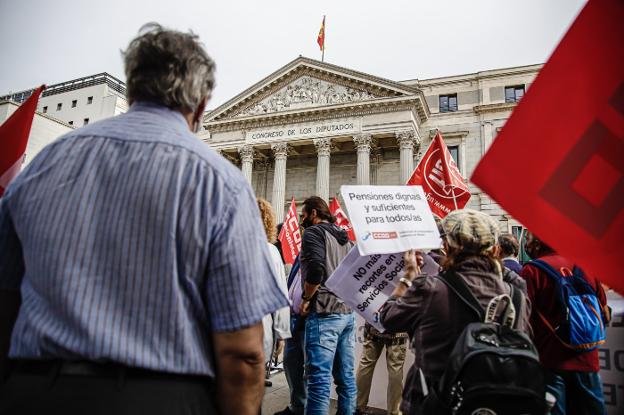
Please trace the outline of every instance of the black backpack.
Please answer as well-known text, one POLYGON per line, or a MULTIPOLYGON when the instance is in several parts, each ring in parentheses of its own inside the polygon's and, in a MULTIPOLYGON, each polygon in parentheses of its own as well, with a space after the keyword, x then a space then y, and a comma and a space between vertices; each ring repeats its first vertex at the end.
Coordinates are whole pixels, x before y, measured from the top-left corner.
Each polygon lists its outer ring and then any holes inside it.
POLYGON ((460 335, 449 358, 447 366, 440 381, 426 398, 423 413, 432 414, 500 415, 542 415, 546 412, 544 375, 535 346, 527 335, 515 329, 515 310, 522 310, 523 293, 511 285, 511 298, 507 294, 494 297, 485 311, 460 277, 453 273, 443 273, 437 277, 446 284, 451 292, 458 296, 475 317, 475 322, 468 325, 460 335), (503 302, 506 306, 499 320, 495 323, 498 311, 503 302))

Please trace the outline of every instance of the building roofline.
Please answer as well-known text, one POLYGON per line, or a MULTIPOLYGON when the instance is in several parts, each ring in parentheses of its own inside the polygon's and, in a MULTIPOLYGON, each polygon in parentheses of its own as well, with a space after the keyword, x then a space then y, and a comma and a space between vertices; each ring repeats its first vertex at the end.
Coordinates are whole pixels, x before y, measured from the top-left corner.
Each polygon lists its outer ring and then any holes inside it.
POLYGON ((56 84, 50 85, 46 87, 41 96, 45 97, 83 88, 96 85, 107 84, 112 89, 126 96, 126 83, 105 72, 100 73, 75 79, 56 84))
POLYGON ((404 84, 394 81, 325 62, 320 61, 300 55, 296 58, 271 73, 214 109, 209 113, 208 118, 215 118, 231 110, 235 104, 242 103, 257 94, 261 87, 299 67, 307 67, 319 70, 333 73, 337 73, 343 76, 348 76, 365 80, 382 88, 399 92, 412 94, 420 92, 410 85, 404 84))
POLYGON ((535 64, 532 64, 517 66, 489 69, 472 73, 449 75, 445 76, 422 79, 417 78, 398 81, 400 83, 408 83, 412 84, 417 83, 427 83, 446 82, 454 80, 461 80, 467 78, 474 78, 476 77, 481 78, 485 77, 498 76, 502 74, 509 74, 513 72, 526 72, 534 69, 538 70, 545 65, 543 63, 539 63, 535 64))
MULTIPOLYGON (((125 98, 126 94, 126 84, 122 81, 106 72, 100 73, 46 86, 40 97, 45 97, 100 84, 106 84, 114 91, 120 94, 125 98)), ((0 96, 0 100, 6 100, 20 103, 26 100, 37 88, 33 88, 15 92, 10 92, 0 96), (14 98, 21 95, 22 100, 17 102, 14 98)))

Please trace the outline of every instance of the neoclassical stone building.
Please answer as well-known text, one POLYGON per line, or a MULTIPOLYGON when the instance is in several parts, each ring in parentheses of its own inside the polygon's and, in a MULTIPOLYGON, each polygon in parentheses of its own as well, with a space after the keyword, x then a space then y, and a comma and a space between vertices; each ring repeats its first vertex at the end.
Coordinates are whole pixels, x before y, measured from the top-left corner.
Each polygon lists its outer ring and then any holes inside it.
MULTIPOLYGON (((299 202, 310 195, 315 194, 327 199, 338 194, 342 184, 401 184, 406 182, 437 130, 440 130, 463 175, 468 177, 543 65, 537 65, 491 70, 470 74, 423 80, 393 81, 300 56, 206 115, 200 138, 241 168, 258 195, 271 201, 279 218, 283 218, 285 209, 293 196, 299 202)), ((518 224, 476 187, 470 184, 472 196, 468 207, 491 212, 508 231, 518 224)), ((522 161, 509 154, 509 168, 522 168, 522 161)))

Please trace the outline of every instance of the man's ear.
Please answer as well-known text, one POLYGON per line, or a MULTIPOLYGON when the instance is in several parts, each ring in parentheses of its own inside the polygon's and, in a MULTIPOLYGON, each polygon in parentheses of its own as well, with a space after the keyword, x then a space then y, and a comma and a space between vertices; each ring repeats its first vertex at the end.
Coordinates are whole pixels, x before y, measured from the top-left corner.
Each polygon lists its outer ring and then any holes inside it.
POLYGON ((313 219, 317 217, 317 211, 316 209, 312 209, 310 213, 310 218, 313 219))
POLYGON ((193 115, 193 119, 194 123, 199 122, 201 125, 202 121, 202 118, 205 111, 207 105, 208 99, 209 98, 205 97, 200 101, 200 103, 195 112, 193 115))

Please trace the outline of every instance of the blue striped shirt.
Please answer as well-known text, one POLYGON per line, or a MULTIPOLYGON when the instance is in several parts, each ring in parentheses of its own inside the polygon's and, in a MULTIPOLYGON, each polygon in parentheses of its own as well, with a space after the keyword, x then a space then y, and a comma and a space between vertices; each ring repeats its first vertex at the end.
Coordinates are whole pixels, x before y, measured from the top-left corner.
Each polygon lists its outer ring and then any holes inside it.
POLYGON ((0 289, 21 290, 22 302, 12 335, 9 355, 14 358, 56 358, 110 361, 161 371, 214 376, 211 333, 236 330, 261 321, 263 316, 289 304, 277 285, 254 194, 239 170, 192 135, 182 114, 150 103, 135 103, 128 113, 72 131, 41 151, 8 188, 0 202, 0 289))

